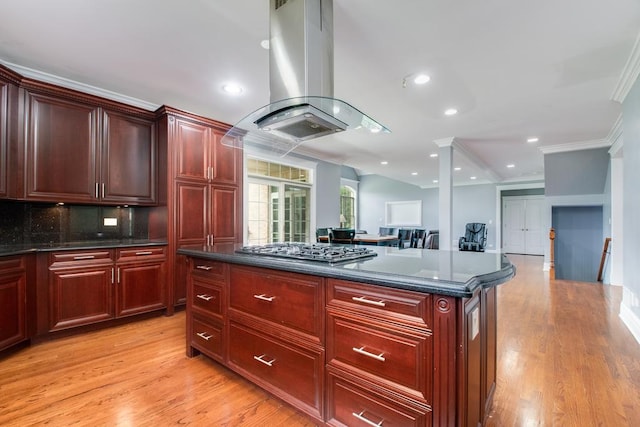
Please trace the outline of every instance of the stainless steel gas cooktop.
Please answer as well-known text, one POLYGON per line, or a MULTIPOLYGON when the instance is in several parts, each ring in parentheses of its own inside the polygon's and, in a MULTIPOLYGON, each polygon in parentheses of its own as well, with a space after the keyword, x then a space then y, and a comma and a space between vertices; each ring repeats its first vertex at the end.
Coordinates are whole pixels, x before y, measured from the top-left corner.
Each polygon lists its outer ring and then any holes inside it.
POLYGON ((317 243, 274 243, 265 245, 245 246, 240 249, 236 250, 236 252, 254 255, 271 256, 297 259, 332 263, 348 261, 364 258, 377 256, 377 253, 372 249, 360 246, 336 245, 317 243))

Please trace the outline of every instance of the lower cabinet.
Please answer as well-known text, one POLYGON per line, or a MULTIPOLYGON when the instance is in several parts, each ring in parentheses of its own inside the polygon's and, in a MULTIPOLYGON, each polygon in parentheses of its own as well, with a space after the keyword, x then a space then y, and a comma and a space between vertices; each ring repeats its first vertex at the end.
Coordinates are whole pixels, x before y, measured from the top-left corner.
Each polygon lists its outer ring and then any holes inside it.
POLYGON ((336 426, 477 426, 482 424, 489 409, 495 384, 495 289, 477 290, 471 298, 461 298, 404 290, 369 284, 189 257, 189 277, 187 291, 187 356, 205 354, 298 409, 319 425, 336 426), (489 313, 481 312, 485 305, 489 313))
POLYGON ((116 249, 54 252, 49 255, 49 331, 56 331, 155 310, 166 307, 165 247, 140 247, 116 249))
POLYGON ((26 256, 17 256, 13 257, 0 258, 0 351, 6 349, 27 339, 26 310, 26 289, 27 283, 26 260, 26 256))

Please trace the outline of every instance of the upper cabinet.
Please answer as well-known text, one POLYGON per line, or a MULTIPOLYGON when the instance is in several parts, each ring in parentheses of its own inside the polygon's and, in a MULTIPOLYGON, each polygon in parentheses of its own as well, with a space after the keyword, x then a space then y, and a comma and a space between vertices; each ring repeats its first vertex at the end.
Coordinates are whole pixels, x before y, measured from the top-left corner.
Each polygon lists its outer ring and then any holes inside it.
POLYGON ((0 66, 0 198, 10 197, 11 193, 10 188, 11 174, 18 170, 18 164, 12 154, 16 146, 18 133, 17 115, 18 105, 18 86, 19 76, 4 67, 0 66))
POLYGON ((176 178, 201 180, 223 184, 229 184, 236 185, 241 174, 239 159, 242 155, 241 150, 222 145, 221 141, 225 130, 219 130, 206 125, 197 123, 187 120, 176 118, 175 130, 176 134, 175 140, 176 144, 176 178))
POLYGON ((89 97, 81 98, 68 95, 69 91, 58 94, 53 90, 44 91, 32 90, 28 86, 25 95, 26 186, 24 199, 61 202, 101 204, 155 205, 157 201, 157 140, 152 112, 147 119, 143 114, 132 114, 115 103, 92 103, 89 97))

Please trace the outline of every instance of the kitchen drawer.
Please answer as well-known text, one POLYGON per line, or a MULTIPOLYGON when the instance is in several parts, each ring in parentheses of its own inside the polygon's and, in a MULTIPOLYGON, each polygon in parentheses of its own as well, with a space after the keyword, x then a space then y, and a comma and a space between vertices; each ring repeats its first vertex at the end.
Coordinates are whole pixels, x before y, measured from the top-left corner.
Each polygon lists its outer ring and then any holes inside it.
POLYGON ((123 262, 151 260, 164 259, 166 256, 166 248, 163 246, 155 246, 151 247, 122 248, 117 249, 117 254, 116 256, 117 262, 123 262))
POLYGON ((193 290, 191 294, 192 299, 191 304, 192 311, 215 318, 222 322, 223 318, 223 289, 221 285, 217 285, 208 281, 203 280, 197 276, 193 276, 191 285, 193 290))
POLYGON ((225 281, 226 266, 224 263, 211 260, 201 259, 196 258, 192 260, 192 273, 196 275, 206 275, 206 277, 222 281, 225 281))
POLYGON ((327 329, 327 363, 367 376, 362 371, 369 374, 369 379, 395 389, 413 398, 427 403, 431 403, 432 377, 433 342, 431 334, 422 334, 412 329, 397 327, 363 318, 344 318, 329 311, 327 329))
POLYGON ((229 336, 229 366, 241 372, 245 376, 269 391, 286 400, 314 416, 321 418, 322 410, 322 401, 324 357, 322 350, 311 350, 289 344, 231 321, 229 336))
POLYGON ((191 345, 210 357, 220 361, 223 361, 223 339, 222 326, 212 322, 205 321, 197 317, 193 317, 192 322, 191 345))
POLYGON ((405 427, 410 426, 427 427, 432 425, 432 413, 428 407, 412 404, 406 401, 398 402, 375 393, 370 388, 366 388, 329 373, 328 380, 327 425, 334 426, 367 427, 376 426, 393 427, 391 426, 405 427))
POLYGON ((230 308, 250 315, 318 337, 322 335, 323 302, 322 293, 322 278, 292 273, 278 273, 273 270, 232 266, 230 274, 230 308))
POLYGON ((357 311, 363 314, 377 318, 383 317, 393 321, 399 321, 405 324, 410 323, 422 328, 430 328, 433 316, 432 312, 431 295, 371 285, 352 282, 336 279, 328 279, 327 292, 327 305, 357 311))
POLYGON ((66 268, 78 266, 112 263, 113 261, 113 250, 88 250, 86 251, 68 251, 52 252, 50 255, 50 268, 66 268))

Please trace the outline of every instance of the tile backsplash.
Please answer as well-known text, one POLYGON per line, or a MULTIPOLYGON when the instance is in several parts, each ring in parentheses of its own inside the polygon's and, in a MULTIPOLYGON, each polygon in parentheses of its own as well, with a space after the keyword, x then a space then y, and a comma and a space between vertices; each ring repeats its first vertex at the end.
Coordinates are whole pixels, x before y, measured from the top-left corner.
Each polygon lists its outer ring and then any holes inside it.
POLYGON ((59 205, 47 203, 28 203, 12 201, 0 201, 0 245, 58 243, 82 241, 134 239, 148 239, 149 208, 141 207, 125 207, 66 205, 59 205))

